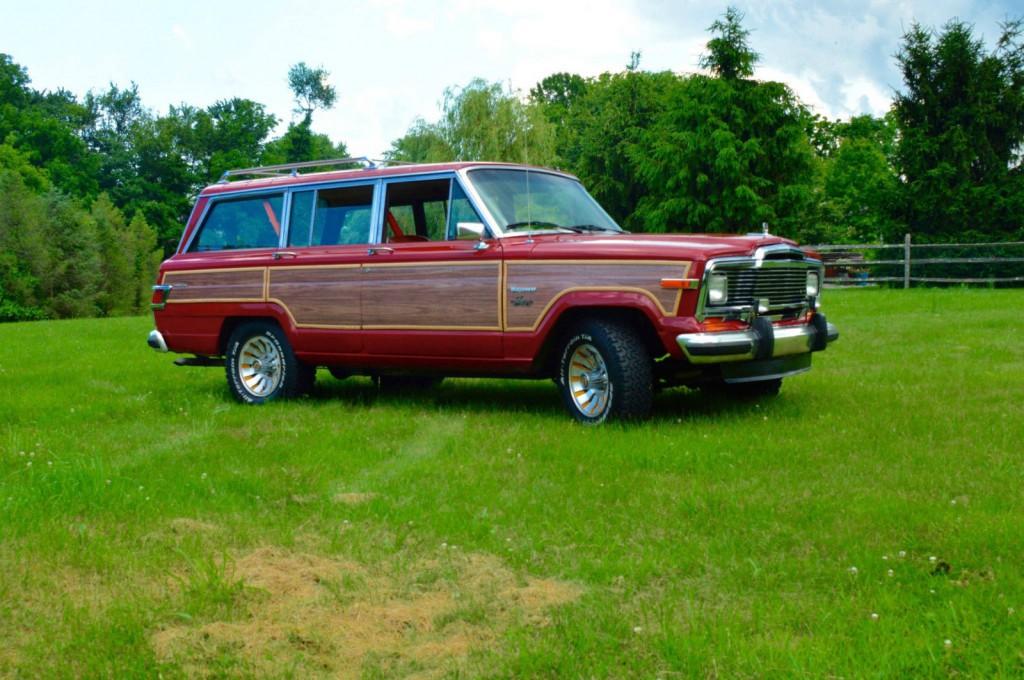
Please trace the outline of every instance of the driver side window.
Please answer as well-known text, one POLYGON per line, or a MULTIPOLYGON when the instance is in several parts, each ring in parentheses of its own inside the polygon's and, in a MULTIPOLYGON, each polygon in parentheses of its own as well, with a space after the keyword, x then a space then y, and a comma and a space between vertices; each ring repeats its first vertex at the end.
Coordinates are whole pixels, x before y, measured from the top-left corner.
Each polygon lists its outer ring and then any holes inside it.
POLYGON ((382 238, 385 243, 398 243, 454 240, 458 238, 457 223, 462 222, 480 223, 481 219, 458 183, 452 179, 433 179, 403 182, 393 182, 386 185, 384 220, 382 227, 382 238))
POLYGON ((453 183, 451 195, 451 208, 449 214, 448 228, 447 232, 449 240, 476 240, 477 236, 473 234, 458 234, 458 223, 483 223, 482 219, 472 205, 458 181, 453 183))

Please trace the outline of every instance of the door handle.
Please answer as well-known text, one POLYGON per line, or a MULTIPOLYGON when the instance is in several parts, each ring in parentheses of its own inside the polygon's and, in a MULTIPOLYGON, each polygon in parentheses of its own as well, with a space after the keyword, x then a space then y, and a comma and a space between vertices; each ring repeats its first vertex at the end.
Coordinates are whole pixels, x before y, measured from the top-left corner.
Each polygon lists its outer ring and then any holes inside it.
POLYGON ((389 247, 383 246, 376 247, 372 247, 368 248, 367 253, 368 256, 373 256, 379 254, 392 254, 394 251, 394 249, 389 247))
POLYGON ((278 260, 286 257, 290 258, 294 258, 297 254, 292 251, 277 251, 273 253, 273 259, 278 260))

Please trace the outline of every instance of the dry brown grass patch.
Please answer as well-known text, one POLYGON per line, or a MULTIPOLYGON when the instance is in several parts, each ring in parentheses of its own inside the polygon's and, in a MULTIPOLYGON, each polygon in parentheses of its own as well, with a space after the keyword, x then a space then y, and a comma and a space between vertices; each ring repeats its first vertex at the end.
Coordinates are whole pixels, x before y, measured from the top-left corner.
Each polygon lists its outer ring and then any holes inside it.
POLYGON ((246 616, 240 620, 168 627, 152 636, 152 643, 160 659, 180 661, 189 674, 204 674, 213 660, 227 652, 257 675, 276 675, 291 669, 300 675, 351 677, 359 676, 366 664, 387 660, 389 674, 411 672, 427 676, 439 675, 460 666, 473 651, 489 646, 513 623, 546 624, 548 608, 575 600, 581 592, 576 586, 560 581, 518 577, 494 556, 447 554, 436 560, 425 560, 410 566, 370 570, 352 562, 264 547, 238 556, 233 565, 234 576, 256 591, 246 616))
POLYGON ((177 534, 196 534, 213 533, 219 531, 220 527, 215 524, 191 518, 182 517, 170 520, 169 525, 172 531, 177 534))
POLYGON ((335 494, 332 498, 332 502, 349 505, 356 505, 367 502, 375 498, 378 494, 371 492, 346 492, 335 494))

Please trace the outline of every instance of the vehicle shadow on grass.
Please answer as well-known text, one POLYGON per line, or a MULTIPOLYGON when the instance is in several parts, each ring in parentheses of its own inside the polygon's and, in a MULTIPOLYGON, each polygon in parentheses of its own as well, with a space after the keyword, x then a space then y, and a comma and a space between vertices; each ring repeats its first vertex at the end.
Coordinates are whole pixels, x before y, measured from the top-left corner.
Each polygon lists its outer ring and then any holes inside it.
MULTIPOLYGON (((427 389, 383 390, 367 378, 352 378, 341 380, 321 376, 308 399, 364 405, 376 404, 452 410, 482 414, 514 412, 556 417, 568 417, 557 387, 549 380, 447 379, 439 386, 427 389)), ((651 422, 684 422, 693 418, 723 416, 761 417, 760 405, 770 403, 774 400, 735 399, 691 389, 675 388, 661 391, 656 395, 651 422)))
POLYGON ((451 379, 447 379, 439 386, 428 388, 382 389, 367 378, 352 378, 341 380, 319 376, 310 399, 340 401, 363 405, 376 404, 464 411, 475 413, 526 412, 545 415, 557 415, 563 412, 562 404, 555 386, 546 380, 451 379))

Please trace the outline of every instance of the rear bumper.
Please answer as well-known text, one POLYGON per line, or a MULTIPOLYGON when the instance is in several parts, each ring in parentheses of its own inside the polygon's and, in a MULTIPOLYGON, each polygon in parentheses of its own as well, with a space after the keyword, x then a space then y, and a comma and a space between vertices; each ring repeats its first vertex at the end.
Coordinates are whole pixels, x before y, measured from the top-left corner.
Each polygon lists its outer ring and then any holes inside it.
POLYGON ((148 346, 160 352, 168 352, 168 348, 162 335, 158 330, 154 330, 149 333, 147 340, 148 346))
POLYGON ((830 343, 838 338, 838 331, 834 325, 826 321, 823 315, 815 315, 813 322, 804 325, 775 327, 764 317, 755 320, 750 329, 739 331, 688 333, 677 335, 676 340, 688 360, 693 364, 703 364, 772 359, 823 350, 830 343))

